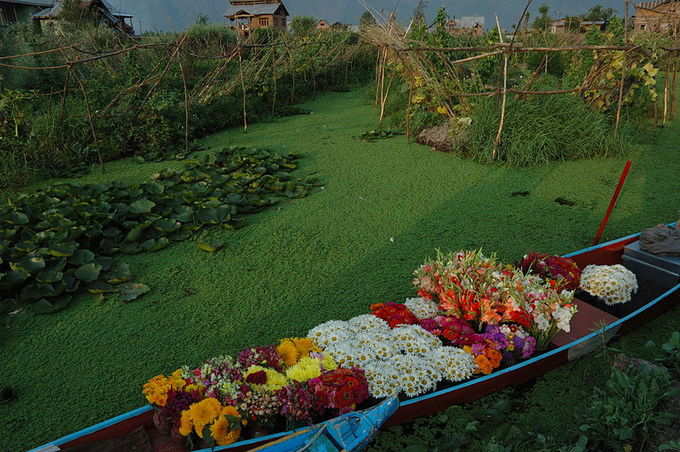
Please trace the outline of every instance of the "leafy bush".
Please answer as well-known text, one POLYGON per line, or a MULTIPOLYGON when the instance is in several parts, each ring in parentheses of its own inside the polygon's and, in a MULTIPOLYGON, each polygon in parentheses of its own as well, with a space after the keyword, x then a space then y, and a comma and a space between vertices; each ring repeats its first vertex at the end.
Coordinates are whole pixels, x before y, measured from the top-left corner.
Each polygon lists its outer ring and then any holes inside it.
POLYGON ((169 59, 182 35, 161 33, 145 35, 140 42, 123 37, 104 27, 83 27, 65 34, 46 32, 42 35, 33 34, 20 27, 10 27, 11 31, 1 31, 0 48, 3 54, 19 54, 63 47, 70 50, 10 60, 15 64, 30 66, 49 66, 132 47, 138 44, 152 46, 74 66, 68 78, 66 70, 42 71, 25 71, 0 68, 0 157, 0 187, 25 184, 37 176, 73 175, 73 169, 81 171, 92 164, 128 156, 141 156, 146 160, 172 158, 184 153, 185 139, 193 140, 225 128, 243 124, 242 98, 246 98, 246 113, 250 123, 271 117, 286 107, 324 90, 340 89, 369 78, 373 68, 373 49, 359 41, 353 33, 320 33, 312 40, 270 30, 255 33, 250 43, 273 42, 286 45, 290 52, 274 47, 260 47, 244 51, 242 64, 237 60, 227 61, 223 57, 236 42, 235 34, 224 26, 199 23, 190 28, 180 53, 174 61, 169 59), (29 98, 26 102, 2 102, 17 97, 16 92, 29 98), (16 125, 16 118, 21 118, 20 134, 6 132, 16 125), (241 68, 245 68, 244 87, 240 82, 241 68), (185 80, 190 103, 185 105, 185 80), (187 109, 189 113, 189 131, 185 130, 187 109), (69 49, 74 43, 78 43, 78 49, 69 49))
POLYGON ((282 198, 306 197, 315 181, 296 181, 287 174, 296 168, 295 155, 280 156, 266 150, 233 148, 220 152, 212 159, 188 162, 183 171, 165 170, 153 177, 154 181, 138 185, 127 185, 119 183, 90 185, 58 185, 32 193, 15 196, 0 209, 0 312, 6 312, 19 306, 29 306, 41 314, 65 308, 73 294, 83 289, 95 294, 119 292, 124 299, 132 300, 134 294, 149 289, 139 285, 119 285, 130 281, 132 277, 127 266, 111 258, 117 254, 133 254, 161 250, 174 241, 186 240, 204 228, 217 225, 235 227, 243 215, 254 213, 275 204, 282 198))
MULTIPOLYGON (((618 155, 625 151, 624 139, 613 135, 611 126, 605 115, 593 110, 576 95, 560 95, 556 96, 535 96, 525 99, 519 99, 509 95, 502 138, 494 156, 494 144, 498 129, 500 114, 500 107, 496 99, 483 99, 473 109, 470 141, 463 155, 485 163, 500 162, 515 166, 531 166, 544 164, 556 160, 568 160, 618 155)), ((547 83, 543 89, 554 85, 547 83)))
POLYGON ((653 433, 655 429, 667 424, 672 420, 669 414, 658 410, 659 404, 677 394, 671 389, 671 377, 665 369, 651 366, 638 368, 630 367, 625 371, 614 368, 605 389, 596 388, 590 409, 585 415, 586 423, 581 428, 598 451, 619 451, 637 444, 640 449, 653 433))

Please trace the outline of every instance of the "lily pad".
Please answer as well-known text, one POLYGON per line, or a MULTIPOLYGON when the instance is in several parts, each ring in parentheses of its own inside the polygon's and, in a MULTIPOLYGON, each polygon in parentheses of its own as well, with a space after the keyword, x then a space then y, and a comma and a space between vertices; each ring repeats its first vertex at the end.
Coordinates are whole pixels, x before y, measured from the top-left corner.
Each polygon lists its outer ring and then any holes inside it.
POLYGON ((216 252, 224 248, 225 244, 223 241, 219 241, 215 240, 216 241, 204 242, 205 241, 198 242, 198 248, 202 250, 207 252, 212 253, 216 252))
POLYGON ((81 266, 93 262, 95 259, 95 255, 92 251, 85 249, 78 249, 69 260, 70 264, 77 266, 81 266))
POLYGON ((133 301, 144 295, 150 291, 150 289, 147 285, 138 283, 127 283, 119 286, 119 295, 122 301, 127 302, 133 301))
POLYGON ((156 203, 147 199, 142 199, 137 201, 136 201, 130 205, 130 212, 134 214, 143 214, 150 213, 152 209, 156 206, 156 203))
POLYGON ((98 279, 102 269, 101 265, 94 263, 90 263, 80 267, 76 270, 75 275, 78 279, 84 282, 93 282, 98 279))

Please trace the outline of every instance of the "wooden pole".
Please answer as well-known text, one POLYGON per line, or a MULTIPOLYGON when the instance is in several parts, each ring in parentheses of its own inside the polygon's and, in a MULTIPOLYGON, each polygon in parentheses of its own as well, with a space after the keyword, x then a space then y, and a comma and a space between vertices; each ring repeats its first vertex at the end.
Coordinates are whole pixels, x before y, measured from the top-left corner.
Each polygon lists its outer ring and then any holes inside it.
POLYGON ((629 41, 629 32, 628 34, 629 28, 629 0, 625 0, 625 9, 624 30, 624 41, 627 45, 629 41))
POLYGON ((622 72, 621 76, 619 89, 617 110, 616 117, 615 134, 618 134, 620 125, 623 100, 624 89, 625 73, 626 68, 625 61, 625 53, 624 56, 624 63, 622 68, 622 72))
POLYGON ((188 155, 189 151, 189 123, 190 119, 189 106, 189 99, 187 82, 185 69, 183 64, 180 60, 179 65, 182 76, 184 92, 185 108, 185 154, 188 155))
POLYGON ((668 103, 669 89, 669 84, 668 71, 665 72, 664 81, 664 102, 663 121, 663 125, 665 126, 667 121, 668 113, 668 107, 669 101, 668 103))
POLYGON ((246 88, 244 78, 242 60, 242 54, 239 49, 239 65, 240 79, 242 91, 242 109, 244 128, 244 132, 247 132, 248 126, 247 118, 246 97, 246 88))
POLYGON ((597 245, 600 241, 607 225, 609 221, 611 215, 617 203, 622 190, 630 171, 632 165, 632 161, 628 159, 621 174, 619 182, 611 199, 606 214, 601 222, 592 244, 597 245))
MULTIPOLYGON (((501 113, 498 130, 494 144, 494 147, 492 155, 492 159, 495 160, 498 151, 498 147, 501 143, 506 113, 507 97, 508 69, 509 57, 508 53, 504 53, 503 81, 503 85, 501 109, 501 113)), ((496 16, 496 21, 501 43, 503 43, 503 37, 498 16, 496 16)))

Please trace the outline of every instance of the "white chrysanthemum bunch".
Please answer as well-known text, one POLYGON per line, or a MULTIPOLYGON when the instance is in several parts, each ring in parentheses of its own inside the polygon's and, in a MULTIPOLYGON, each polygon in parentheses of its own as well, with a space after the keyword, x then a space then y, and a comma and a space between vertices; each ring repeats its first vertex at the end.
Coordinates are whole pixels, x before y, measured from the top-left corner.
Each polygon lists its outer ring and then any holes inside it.
POLYGON ((438 382, 442 380, 442 375, 439 369, 433 365, 431 361, 418 355, 407 354, 398 355, 393 358, 392 363, 399 373, 401 381, 401 392, 410 397, 413 397, 427 393, 435 389, 438 382))
POLYGON ((353 318, 348 321, 349 325, 355 333, 374 331, 374 330, 381 331, 389 331, 390 329, 388 323, 384 320, 372 314, 364 314, 353 318))
POLYGON ((417 354, 424 355, 433 349, 441 347, 442 343, 439 338, 417 325, 403 325, 392 330, 392 336, 394 347, 400 351, 409 354, 417 354))
POLYGON ((347 368, 356 367, 358 363, 357 359, 358 351, 351 343, 347 341, 333 343, 324 347, 324 353, 330 355, 339 367, 347 368))
POLYGON ((396 367, 389 362, 381 361, 371 361, 363 367, 368 382, 370 394, 376 398, 384 398, 398 395, 401 390, 401 376, 396 367))
POLYGON ((353 343, 358 350, 368 350, 376 359, 385 361, 390 359, 400 351, 393 346, 393 338, 391 330, 383 331, 372 330, 374 331, 364 332, 357 334, 353 341, 353 343))
POLYGON ((589 265, 583 271, 581 277, 581 288, 589 293, 598 297, 604 300, 606 304, 611 305, 626 303, 631 300, 633 293, 636 293, 638 289, 637 279, 634 273, 623 266, 619 264, 620 265, 608 266, 589 265))
POLYGON ((313 340, 319 347, 324 348, 332 344, 336 344, 341 342, 345 342, 355 332, 348 322, 342 321, 329 321, 315 327, 309 331, 307 337, 313 340))
POLYGON ((431 364, 437 368, 443 379, 455 382, 459 382, 467 379, 473 376, 477 368, 475 361, 472 355, 462 349, 455 347, 446 346, 435 349, 427 354, 426 358, 431 364))
POLYGON ((405 305, 419 320, 426 319, 430 319, 435 317, 440 314, 440 311, 437 303, 431 300, 423 298, 410 298, 405 301, 405 305))

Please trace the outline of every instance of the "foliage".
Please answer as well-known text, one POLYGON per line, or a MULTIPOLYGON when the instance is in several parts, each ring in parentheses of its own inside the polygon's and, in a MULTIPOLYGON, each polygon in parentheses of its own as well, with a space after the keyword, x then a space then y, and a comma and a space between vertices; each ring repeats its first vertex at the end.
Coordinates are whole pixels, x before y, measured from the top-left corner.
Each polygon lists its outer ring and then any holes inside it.
POLYGON ((594 5, 596 6, 591 7, 588 11, 583 17, 584 20, 589 21, 608 21, 613 18, 616 12, 613 8, 606 8, 599 4, 594 5))
POLYGON ((293 33, 298 36, 307 36, 313 32, 317 24, 317 20, 313 17, 309 16, 295 16, 291 23, 291 29, 293 33))
POLYGON ((535 19, 532 25, 534 29, 543 32, 547 32, 549 28, 553 21, 553 18, 549 16, 550 7, 546 4, 544 4, 539 7, 539 12, 540 16, 535 19))
POLYGON ((141 45, 151 46, 73 67, 68 77, 66 70, 28 71, 0 68, 0 129, 3 133, 0 142, 0 187, 24 184, 35 177, 72 175, 102 162, 128 156, 141 156, 146 162, 186 155, 187 142, 228 127, 244 124, 243 96, 246 100, 245 114, 249 123, 270 118, 288 106, 324 90, 339 89, 369 78, 374 60, 372 49, 359 41, 356 34, 343 32, 296 36, 267 29, 257 31, 246 44, 276 43, 274 46, 244 51, 241 65, 237 58, 227 62, 222 56, 231 54, 237 37, 225 26, 197 23, 184 34, 147 34, 139 41, 127 38, 106 27, 82 26, 64 33, 48 30, 42 35, 33 34, 20 27, 1 32, 0 50, 9 55, 37 52, 62 46, 68 50, 13 59, 11 63, 26 66, 62 65, 65 59, 82 59, 84 53, 97 55, 141 45), (179 55, 173 61, 171 48, 177 48, 179 55), (67 49, 77 42, 79 51, 67 49), (284 45, 294 51, 279 50, 284 45), (185 82, 188 101, 185 105, 185 82), (245 73, 241 85, 241 69, 245 73))
POLYGON ((636 446, 641 448, 657 428, 669 424, 669 413, 661 412, 657 409, 661 402, 677 395, 677 391, 671 390, 671 378, 664 368, 642 367, 623 370, 614 367, 604 390, 596 387, 593 399, 589 410, 585 415, 586 423, 580 428, 590 439, 598 451, 617 451, 636 446))
MULTIPOLYGON (((554 160, 568 160, 618 155, 625 151, 624 140, 611 134, 611 128, 605 115, 593 110, 576 95, 563 95, 559 96, 536 96, 526 99, 509 98, 507 106, 506 121, 501 141, 496 150, 494 144, 498 128, 500 109, 495 99, 481 100, 474 109, 470 131, 470 140, 464 155, 481 162, 499 161, 514 166, 526 166, 541 165, 554 160)), ((555 85, 548 82, 541 88, 548 88, 555 85)))
POLYGON ((120 293, 122 300, 130 301, 149 290, 143 285, 119 285, 130 281, 132 277, 126 264, 113 261, 112 255, 159 251, 172 242, 186 240, 206 227, 220 225, 227 227, 235 227, 243 215, 257 212, 276 203, 282 198, 296 198, 306 196, 312 185, 291 179, 288 173, 296 167, 294 155, 280 156, 266 150, 231 148, 216 155, 214 160, 189 161, 183 171, 165 170, 155 175, 152 182, 136 185, 118 183, 89 185, 58 185, 32 193, 17 195, 0 209, 0 231, 3 241, 0 247, 0 289, 4 298, 0 307, 5 312, 27 304, 42 313, 63 309, 70 300, 70 296, 83 288, 93 294, 120 293))
POLYGON ((646 345, 653 350, 658 350, 661 352, 656 354, 656 361, 661 363, 671 370, 676 376, 680 376, 680 331, 675 331, 668 340, 659 347, 653 341, 649 341, 646 345))
POLYGON ((404 132, 399 130, 388 130, 381 129, 377 130, 372 130, 362 133, 358 138, 362 140, 368 142, 374 142, 378 140, 393 138, 394 137, 404 135, 404 132))

